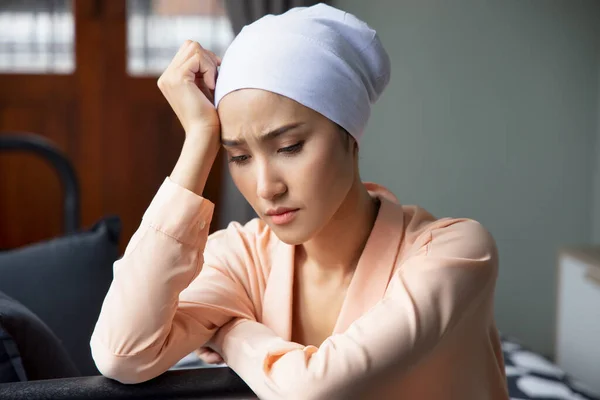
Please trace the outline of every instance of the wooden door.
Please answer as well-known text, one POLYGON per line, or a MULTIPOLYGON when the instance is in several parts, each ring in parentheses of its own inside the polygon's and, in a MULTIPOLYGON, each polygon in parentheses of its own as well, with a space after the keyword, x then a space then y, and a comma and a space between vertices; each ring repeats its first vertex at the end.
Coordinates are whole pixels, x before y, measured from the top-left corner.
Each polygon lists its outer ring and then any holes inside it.
MULTIPOLYGON (((63 18, 71 22, 63 21, 63 25, 73 25, 73 10, 66 2, 45 4, 32 2, 29 7, 21 7, 17 1, 2 2, 0 10, 1 53, 3 69, 0 73, 0 132, 7 131, 32 132, 38 133, 51 140, 62 150, 74 158, 79 152, 81 135, 78 135, 78 117, 81 112, 82 105, 79 101, 79 74, 73 73, 73 65, 62 70, 54 63, 40 60, 18 61, 27 46, 36 44, 34 39, 15 34, 14 40, 9 36, 20 26, 35 33, 35 19, 63 18)), ((18 154, 0 154, 0 248, 11 248, 57 235, 61 230, 62 212, 59 181, 50 167, 37 157, 18 154)), ((74 64, 73 51, 74 43, 55 38, 49 44, 56 46, 63 44, 63 50, 54 49, 44 52, 45 58, 50 54, 67 59, 67 64, 74 64)))
MULTIPOLYGON (((72 5, 74 20, 74 70, 66 74, 0 74, 0 131, 22 131, 38 133, 50 139, 71 158, 80 179, 82 202, 82 225, 88 226, 107 214, 118 214, 123 221, 122 248, 130 238, 157 189, 170 172, 177 159, 184 137, 181 126, 156 86, 157 76, 133 76, 127 72, 127 2, 123 0, 73 0, 72 5)), ((12 248, 61 234, 61 192, 58 180, 48 166, 31 156, 17 155, 0 155, 0 248, 12 248)), ((217 220, 222 173, 222 162, 215 163, 204 194, 216 204, 213 228, 217 220)))

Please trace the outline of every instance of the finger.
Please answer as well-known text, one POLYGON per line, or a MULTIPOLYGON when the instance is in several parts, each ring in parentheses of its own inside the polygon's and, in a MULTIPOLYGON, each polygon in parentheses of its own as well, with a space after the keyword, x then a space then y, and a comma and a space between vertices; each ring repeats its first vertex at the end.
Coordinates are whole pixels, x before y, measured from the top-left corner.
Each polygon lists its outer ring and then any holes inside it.
POLYGON ((196 350, 195 351, 196 355, 199 357, 203 357, 206 352, 207 352, 207 348, 203 347, 196 350))
POLYGON ((217 353, 210 353, 212 354, 208 354, 205 359, 205 362, 211 364, 218 364, 223 363, 223 360, 221 356, 217 353))
POLYGON ((217 56, 214 52, 207 50, 205 50, 207 53, 211 58, 214 62, 216 66, 220 66, 222 61, 220 57, 217 56))
POLYGON ((193 41, 189 39, 188 39, 184 41, 178 50, 178 54, 180 52, 191 44, 193 43, 193 41))
POLYGON ((202 361, 207 363, 206 358, 208 354, 206 351, 202 350, 197 350, 196 353, 197 357, 202 361))
POLYGON ((214 91, 215 81, 216 67, 210 59, 209 57, 200 53, 196 53, 182 65, 180 73, 184 75, 184 79, 193 81, 209 101, 213 102, 214 98, 213 89, 214 91))
POLYGON ((172 64, 176 67, 178 67, 182 65, 195 55, 196 53, 200 53, 204 52, 203 48, 198 42, 192 41, 188 46, 183 49, 179 57, 177 57, 177 60, 173 60, 172 64))
POLYGON ((181 65, 186 59, 186 55, 189 53, 185 50, 189 50, 187 49, 190 48, 194 41, 190 40, 186 40, 180 47, 176 54, 171 62, 171 65, 181 65))
POLYGON ((183 73, 186 77, 193 73, 195 75, 194 80, 199 86, 204 86, 211 90, 215 90, 217 68, 211 57, 204 52, 195 54, 182 65, 183 73))
POLYGON ((213 364, 218 364, 224 362, 221 356, 217 353, 209 349, 203 348, 196 352, 199 358, 206 363, 213 364))
POLYGON ((208 53, 204 52, 202 55, 202 60, 199 71, 202 75, 203 80, 205 84, 209 89, 214 90, 216 85, 217 65, 216 63, 208 53))
POLYGON ((216 54, 212 52, 208 52, 208 54, 211 58, 213 61, 215 65, 214 82, 214 86, 216 89, 216 82, 218 78, 219 74, 219 68, 221 64, 221 58, 216 55, 216 54))
POLYGON ((187 77, 194 77, 201 72, 203 60, 201 53, 194 53, 181 65, 180 69, 182 74, 187 77))

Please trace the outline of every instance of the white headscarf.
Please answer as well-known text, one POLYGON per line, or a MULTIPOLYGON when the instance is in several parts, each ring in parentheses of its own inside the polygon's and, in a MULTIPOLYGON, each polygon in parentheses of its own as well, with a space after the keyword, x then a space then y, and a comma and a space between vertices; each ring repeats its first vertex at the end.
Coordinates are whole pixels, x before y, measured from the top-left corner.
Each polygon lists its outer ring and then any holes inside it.
POLYGON ((388 55, 374 30, 353 15, 321 3, 311 7, 298 7, 278 16, 268 15, 243 28, 225 53, 220 68, 215 91, 215 107, 227 93, 246 88, 262 89, 288 97, 318 112, 344 128, 359 142, 369 118, 371 107, 380 96, 390 79, 390 63, 388 55))

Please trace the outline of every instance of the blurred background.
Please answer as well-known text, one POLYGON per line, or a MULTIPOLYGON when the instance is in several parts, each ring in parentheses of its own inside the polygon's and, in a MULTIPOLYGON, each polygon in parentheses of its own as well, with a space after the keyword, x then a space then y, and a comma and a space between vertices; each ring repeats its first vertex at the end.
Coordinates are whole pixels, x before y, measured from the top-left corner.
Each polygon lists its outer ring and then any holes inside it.
MULTIPOLYGON (((392 190, 403 204, 418 204, 437 216, 474 217, 490 230, 498 244, 501 262, 496 297, 496 314, 499 330, 598 389, 600 373, 600 277, 600 219, 600 2, 595 0, 425 0, 335 0, 331 4, 352 13, 377 30, 392 59, 392 83, 375 107, 361 149, 362 180, 379 182, 392 190)), ((71 161, 79 181, 81 227, 87 228, 108 215, 117 215, 122 223, 118 248, 122 252, 153 196, 174 165, 183 140, 183 131, 155 83, 185 38, 194 39, 221 56, 241 26, 267 13, 280 13, 291 6, 315 2, 187 0, 0 0, 0 131, 2 135, 32 133, 47 139, 71 161)), ((0 155, 0 249, 23 248, 64 234, 63 185, 53 169, 42 159, 29 153, 12 152, 0 155)), ((244 222, 254 215, 231 183, 222 159, 215 164, 205 195, 217 205, 212 227, 213 232, 233 220, 244 222)))

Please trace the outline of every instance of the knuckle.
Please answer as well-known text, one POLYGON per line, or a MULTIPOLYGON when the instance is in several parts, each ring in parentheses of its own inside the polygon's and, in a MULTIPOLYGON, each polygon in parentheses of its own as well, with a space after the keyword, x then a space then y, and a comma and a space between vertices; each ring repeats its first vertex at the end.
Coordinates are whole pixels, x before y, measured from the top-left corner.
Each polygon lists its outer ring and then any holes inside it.
POLYGON ((206 53, 202 55, 202 60, 206 63, 209 68, 212 68, 216 66, 215 61, 206 53))
POLYGON ((193 60, 194 64, 200 65, 202 68, 205 63, 203 57, 201 53, 197 53, 193 56, 193 60))

